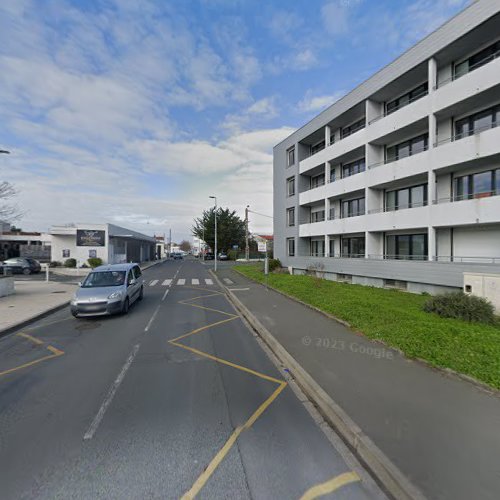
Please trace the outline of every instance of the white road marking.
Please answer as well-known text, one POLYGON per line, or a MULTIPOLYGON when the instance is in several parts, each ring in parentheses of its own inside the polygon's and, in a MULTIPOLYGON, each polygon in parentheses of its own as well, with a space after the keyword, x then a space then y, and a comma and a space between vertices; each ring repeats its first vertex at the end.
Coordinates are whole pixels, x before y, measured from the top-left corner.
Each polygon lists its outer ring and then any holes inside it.
POLYGON ((199 285, 200 283, 199 284, 199 279, 194 279, 193 277, 192 281, 192 285, 199 285))
POLYGON ((170 290, 169 287, 165 292, 161 300, 164 301, 170 290))
POLYGON ((248 288, 231 288, 228 290, 233 291, 247 291, 250 289, 248 288))
POLYGON ((185 285, 185 279, 178 279, 178 280, 177 284, 180 285, 185 285))
POLYGON ((127 359, 118 376, 111 386, 109 391, 92 423, 82 439, 87 440, 92 439, 99 425, 117 390, 124 378, 126 373, 133 361, 139 349, 140 345, 136 344, 133 348, 131 353, 127 359))
POLYGON ((144 330, 145 332, 149 332, 148 331, 154 320, 160 308, 160 305, 158 305, 144 330))
POLYGON ((213 280, 211 279, 205 279, 205 283, 208 285, 213 285, 213 280))
POLYGON ((160 280, 152 280, 149 285, 150 286, 155 286, 158 282, 160 280))
POLYGON ((228 278, 223 278, 223 280, 226 284, 230 285, 234 284, 234 282, 228 278))
POLYGON ((162 282, 162 286, 170 286, 172 282, 172 279, 167 279, 162 282))

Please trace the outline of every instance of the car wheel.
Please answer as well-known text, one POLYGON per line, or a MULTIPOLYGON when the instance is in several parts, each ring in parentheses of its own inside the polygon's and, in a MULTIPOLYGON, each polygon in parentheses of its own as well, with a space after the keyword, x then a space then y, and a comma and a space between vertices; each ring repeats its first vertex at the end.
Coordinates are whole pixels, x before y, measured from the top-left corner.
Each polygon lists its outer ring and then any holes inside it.
POLYGON ((23 274, 25 275, 29 275, 31 274, 31 270, 28 268, 24 268, 22 271, 23 274))
POLYGON ((128 314, 129 310, 129 298, 127 297, 123 305, 122 312, 124 314, 128 314))
POLYGON ((78 318, 78 317, 77 313, 72 311, 71 313, 73 317, 78 318))
POLYGON ((144 290, 143 286, 141 286, 140 293, 138 299, 140 302, 143 299, 144 295, 144 290))

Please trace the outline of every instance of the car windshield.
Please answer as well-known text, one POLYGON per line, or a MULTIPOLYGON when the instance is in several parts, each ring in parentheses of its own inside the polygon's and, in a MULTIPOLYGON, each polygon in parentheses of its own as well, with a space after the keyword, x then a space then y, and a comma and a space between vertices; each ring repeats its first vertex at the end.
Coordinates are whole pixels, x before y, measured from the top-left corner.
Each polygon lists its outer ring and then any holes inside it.
POLYGON ((110 287, 111 286, 120 286, 124 284, 126 272, 124 271, 104 271, 102 272, 94 272, 90 273, 82 284, 82 288, 110 287))

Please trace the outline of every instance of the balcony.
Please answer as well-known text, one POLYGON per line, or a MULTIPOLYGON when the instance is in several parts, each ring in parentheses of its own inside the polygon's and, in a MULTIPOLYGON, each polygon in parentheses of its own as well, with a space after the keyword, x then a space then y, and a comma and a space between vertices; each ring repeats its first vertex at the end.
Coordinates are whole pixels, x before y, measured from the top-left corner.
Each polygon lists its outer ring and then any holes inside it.
POLYGON ((373 209, 369 211, 366 222, 367 230, 375 232, 396 230, 403 229, 401 230, 425 227, 435 223, 431 218, 430 207, 426 204, 421 204, 415 206, 403 208, 396 210, 373 209))

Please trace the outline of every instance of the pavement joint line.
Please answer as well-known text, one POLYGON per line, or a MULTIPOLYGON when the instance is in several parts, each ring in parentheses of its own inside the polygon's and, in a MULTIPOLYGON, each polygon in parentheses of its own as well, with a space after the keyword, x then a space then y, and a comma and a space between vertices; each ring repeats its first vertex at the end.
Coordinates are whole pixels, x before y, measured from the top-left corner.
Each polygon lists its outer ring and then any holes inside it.
POLYGON ((119 387, 123 380, 137 353, 140 347, 140 344, 136 344, 133 348, 130 354, 117 377, 111 386, 98 412, 83 437, 83 440, 88 440, 92 439, 100 424, 119 387))
POLYGON ((360 481, 362 479, 354 472, 345 472, 325 482, 312 487, 303 494, 300 500, 313 500, 320 497, 334 492, 344 486, 351 483, 360 481))
POLYGON ((189 491, 182 496, 183 499, 193 499, 201 490, 228 453, 237 440, 242 431, 249 429, 287 386, 287 382, 256 371, 191 347, 178 342, 178 340, 191 336, 219 325, 225 323, 241 318, 240 314, 234 314, 191 303, 193 300, 215 296, 222 295, 227 299, 224 293, 218 292, 179 301, 180 304, 217 312, 231 317, 224 320, 206 325, 191 331, 179 337, 168 341, 172 345, 189 351, 200 356, 231 367, 250 374, 262 379, 272 382, 278 385, 274 392, 265 400, 242 426, 235 429, 229 438, 197 479, 189 491))

